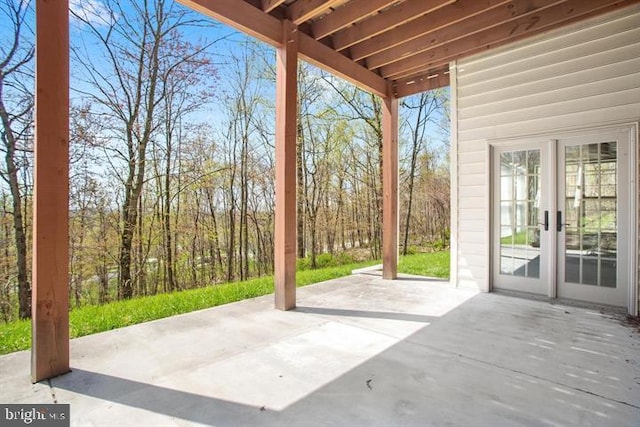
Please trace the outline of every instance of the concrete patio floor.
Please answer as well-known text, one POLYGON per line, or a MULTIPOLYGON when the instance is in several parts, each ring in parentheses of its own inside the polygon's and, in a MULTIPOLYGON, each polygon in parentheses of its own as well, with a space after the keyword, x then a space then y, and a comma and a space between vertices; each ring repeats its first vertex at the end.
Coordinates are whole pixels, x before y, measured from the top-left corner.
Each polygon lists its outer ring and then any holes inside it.
POLYGON ((574 426, 640 426, 640 333, 623 322, 624 316, 590 309, 451 288, 447 282, 405 277, 391 282, 372 275, 360 274, 298 289, 298 309, 290 312, 274 311, 272 295, 72 340, 72 373, 33 386, 29 379, 29 352, 20 352, 0 357, 0 402, 5 403, 71 403, 72 426, 184 426, 188 425, 331 426, 501 426, 527 425, 574 426))

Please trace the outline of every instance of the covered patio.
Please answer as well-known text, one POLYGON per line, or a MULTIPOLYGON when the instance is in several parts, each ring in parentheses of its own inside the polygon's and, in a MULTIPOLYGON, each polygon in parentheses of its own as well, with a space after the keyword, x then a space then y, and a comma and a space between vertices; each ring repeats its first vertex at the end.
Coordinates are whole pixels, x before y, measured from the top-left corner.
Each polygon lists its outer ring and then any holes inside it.
MULTIPOLYGON (((296 181, 297 67, 298 59, 306 60, 349 81, 382 99, 383 273, 385 279, 396 279, 398 250, 398 103, 400 98, 449 84, 449 66, 458 60, 482 51, 635 4, 639 0, 514 0, 492 1, 459 0, 177 0, 185 5, 272 45, 277 49, 276 136, 275 307, 283 311, 296 308, 295 268, 296 240, 296 181)), ((37 0, 37 20, 36 95, 33 245, 33 334, 31 379, 35 382, 70 372, 68 317, 68 220, 69 24, 68 1, 37 0)), ((296 318, 274 313, 275 317, 291 322, 296 318)), ((221 340, 218 330, 209 339, 221 340)), ((420 298, 407 303, 427 303, 420 298)), ((159 343, 175 352, 175 347, 159 343)), ((284 333, 293 332, 286 326, 284 333)), ((458 206, 454 199, 452 209, 458 206)))
POLYGON ((0 357, 0 400, 6 403, 71 403, 71 425, 302 425, 371 426, 394 425, 467 425, 632 426, 640 419, 640 333, 625 323, 623 314, 453 288, 448 282, 405 276, 391 282, 369 272, 298 289, 298 307, 288 313, 272 309, 272 297, 263 297, 72 340, 73 372, 32 385, 28 377, 29 351, 0 357))

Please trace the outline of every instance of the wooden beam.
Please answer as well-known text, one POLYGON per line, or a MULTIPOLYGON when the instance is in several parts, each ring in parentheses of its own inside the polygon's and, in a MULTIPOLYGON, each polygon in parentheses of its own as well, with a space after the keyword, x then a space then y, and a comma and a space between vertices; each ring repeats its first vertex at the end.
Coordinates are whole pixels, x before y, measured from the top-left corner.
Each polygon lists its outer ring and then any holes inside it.
POLYGON ((539 12, 544 9, 561 3, 566 0, 513 0, 504 5, 476 15, 471 19, 467 19, 459 22, 454 25, 447 26, 398 45, 369 57, 366 62, 369 69, 374 69, 394 62, 400 59, 404 59, 441 45, 466 37, 524 16, 539 12))
POLYGON ((383 202, 383 228, 382 232, 383 274, 383 279, 395 279, 397 275, 398 253, 398 227, 399 223, 398 210, 398 99, 392 95, 393 89, 389 83, 388 88, 388 95, 382 99, 382 120, 383 142, 382 156, 383 202))
POLYGON ((456 1, 457 0, 408 0, 379 14, 363 21, 351 27, 345 29, 333 35, 333 46, 335 50, 340 51, 345 49, 361 41, 390 30, 396 27, 456 1))
POLYGON ((68 261, 69 133, 69 29, 68 0, 36 0, 36 54, 35 137, 33 229, 32 300, 32 349, 31 379, 36 382, 69 372, 68 261))
POLYGON ((280 46, 282 38, 281 21, 244 1, 234 0, 176 0, 180 3, 207 16, 211 17, 242 32, 276 47, 280 46))
POLYGON ((295 308, 296 302, 296 245, 297 241, 296 216, 296 158, 297 116, 297 75, 298 37, 300 33, 291 21, 285 20, 282 24, 282 39, 285 43, 277 49, 276 68, 276 176, 275 180, 276 192, 274 254, 275 308, 282 310, 289 310, 295 308))
MULTIPOLYGON (((255 37, 276 47, 280 46, 282 40, 281 21, 244 1, 232 0, 177 0, 181 3, 217 20, 255 37)), ((378 75, 298 30, 299 36, 299 52, 300 56, 315 65, 347 80, 361 88, 384 97, 386 89, 386 82, 378 75)))
POLYGON ((360 60, 382 51, 392 48, 422 35, 431 33, 442 28, 454 25, 463 20, 471 18, 478 14, 512 2, 509 0, 461 0, 449 5, 402 25, 394 30, 363 41, 350 48, 351 57, 355 60, 360 60), (397 34, 402 34, 401 38, 397 34))
POLYGON ((298 0, 287 7, 287 17, 297 25, 299 25, 308 20, 310 20, 325 12, 342 0, 298 0))
POLYGON ((614 9, 638 2, 639 0, 616 1, 610 0, 569 0, 564 3, 475 34, 435 48, 411 57, 380 68, 380 74, 386 78, 400 79, 437 66, 451 60, 476 53, 529 36, 563 25, 614 9))
POLYGON ((450 85, 450 77, 448 69, 444 70, 441 70, 407 79, 399 80, 394 82, 394 95, 399 98, 409 96, 427 91, 445 87, 450 85))
POLYGON ((278 7, 286 1, 287 0, 262 0, 261 4, 262 6, 263 11, 268 12, 266 13, 270 12, 278 7))
POLYGON ((309 36, 299 31, 300 56, 307 61, 344 79, 365 90, 380 96, 385 96, 387 92, 386 81, 378 75, 309 36))
POLYGON ((363 19, 397 2, 399 0, 352 0, 321 19, 316 21, 312 25, 312 34, 315 39, 320 39, 363 19))

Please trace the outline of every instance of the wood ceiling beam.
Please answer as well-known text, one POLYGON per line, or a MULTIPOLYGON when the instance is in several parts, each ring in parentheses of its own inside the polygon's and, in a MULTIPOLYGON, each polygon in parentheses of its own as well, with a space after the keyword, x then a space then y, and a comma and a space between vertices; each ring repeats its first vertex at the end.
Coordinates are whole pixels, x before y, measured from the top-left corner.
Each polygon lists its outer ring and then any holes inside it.
POLYGON ((399 98, 409 96, 427 91, 445 87, 450 85, 450 74, 449 74, 448 65, 446 68, 435 71, 411 78, 395 81, 393 87, 394 95, 399 98))
POLYGON ((321 19, 313 23, 311 32, 314 38, 319 39, 330 35, 383 9, 397 2, 399 0, 352 0, 321 19))
POLYGON ((456 1, 457 0, 408 0, 379 14, 363 21, 351 27, 342 30, 334 34, 332 38, 334 50, 340 51, 364 40, 390 30, 396 27, 456 1))
POLYGON ((422 78, 426 76, 432 75, 436 73, 434 70, 438 70, 448 68, 450 62, 458 58, 459 57, 449 57, 447 58, 433 63, 428 66, 426 65, 410 72, 404 73, 393 78, 392 81, 401 81, 403 80, 408 81, 422 78))
POLYGON ((475 34, 457 40, 408 58, 380 68, 380 74, 385 78, 397 79, 409 76, 423 70, 432 68, 437 64, 481 51, 539 33, 578 20, 584 19, 590 16, 600 14, 612 9, 617 9, 640 1, 636 0, 615 1, 611 0, 569 0, 564 3, 475 34))
POLYGON ((299 25, 306 21, 310 20, 327 11, 342 0, 298 0, 287 7, 287 17, 297 25, 299 25))
POLYGON ((459 1, 441 8, 405 24, 392 31, 386 32, 351 46, 350 51, 351 57, 355 60, 360 60, 382 51, 392 48, 404 42, 409 41, 425 34, 431 33, 441 28, 453 25, 459 22, 496 7, 504 5, 511 2, 511 0, 459 0, 459 1), (402 37, 397 36, 401 31, 402 37))
POLYGON ((267 12, 268 13, 275 9, 285 2, 287 0, 262 0, 261 3, 263 11, 267 12))
MULTIPOLYGON (((282 44, 282 21, 243 1, 233 0, 177 0, 182 4, 277 47, 282 44)), ((299 36, 299 55, 316 66, 343 78, 363 89, 381 96, 386 96, 386 81, 378 75, 302 32, 298 30, 299 36)))
POLYGON ((266 13, 244 1, 230 0, 176 0, 180 3, 190 8, 238 30, 276 47, 281 45, 282 35, 282 25, 280 20, 266 13))
POLYGON ((566 0, 512 0, 501 6, 476 15, 471 19, 463 20, 454 25, 441 28, 433 32, 428 33, 369 57, 366 61, 368 69, 374 69, 412 56, 444 44, 497 26, 527 15, 538 12, 544 9, 564 2, 566 0))
POLYGON ((354 84, 359 87, 375 94, 383 97, 387 95, 387 82, 378 75, 309 36, 301 32, 299 33, 299 42, 300 56, 307 61, 340 77, 354 84))
POLYGON ((449 65, 444 66, 446 67, 435 70, 407 79, 397 80, 393 82, 393 92, 396 97, 401 98, 430 90, 436 89, 450 85, 449 70, 449 65))

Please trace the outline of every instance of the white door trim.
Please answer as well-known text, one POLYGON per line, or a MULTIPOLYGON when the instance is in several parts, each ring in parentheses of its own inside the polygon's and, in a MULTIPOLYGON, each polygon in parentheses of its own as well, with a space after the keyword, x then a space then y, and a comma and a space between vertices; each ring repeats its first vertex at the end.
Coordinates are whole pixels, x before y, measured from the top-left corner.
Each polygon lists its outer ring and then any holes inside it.
POLYGON ((638 316, 638 292, 640 285, 640 279, 638 275, 640 251, 640 241, 639 237, 640 220, 638 211, 640 207, 640 196, 639 192, 640 188, 638 184, 640 170, 638 170, 640 146, 638 142, 640 123, 637 122, 629 125, 629 163, 628 167, 629 175, 629 193, 631 196, 629 201, 630 209, 628 221, 629 225, 628 229, 630 233, 629 249, 632 253, 635 252, 635 256, 630 257, 629 264, 629 294, 628 313, 633 316, 638 316))
MULTIPOLYGON (((555 186, 558 178, 558 157, 557 153, 558 143, 558 139, 549 139, 548 143, 549 145, 549 177, 546 190, 552 195, 549 202, 549 207, 551 214, 550 226, 555 230, 557 226, 556 221, 557 219, 555 214, 558 210, 556 192, 555 186)), ((558 232, 553 232, 549 238, 550 242, 550 246, 548 252, 548 258, 549 274, 550 278, 549 282, 548 293, 549 298, 557 298, 557 282, 558 236, 558 232)))
POLYGON ((555 280, 551 274, 553 270, 549 263, 553 261, 550 254, 555 235, 554 213, 551 209, 553 184, 549 178, 554 174, 550 169, 551 165, 548 160, 551 156, 549 152, 552 146, 548 138, 528 138, 490 142, 488 150, 488 163, 490 167, 489 179, 487 187, 487 208, 489 212, 487 223, 487 241, 490 245, 489 258, 487 262, 489 273, 491 288, 498 288, 495 283, 496 269, 500 261, 496 259, 499 244, 496 240, 495 229, 497 219, 495 213, 497 201, 495 197, 500 178, 496 173, 500 165, 496 163, 497 154, 503 151, 535 150, 539 150, 540 156, 541 173, 540 177, 543 182, 541 204, 539 208, 539 214, 538 223, 541 223, 544 211, 548 211, 549 225, 549 231, 541 230, 540 234, 539 277, 535 278, 504 277, 500 289, 508 289, 516 282, 520 280, 527 282, 526 288, 521 291, 534 294, 551 296, 553 286, 555 280))
MULTIPOLYGON (((525 135, 521 137, 498 138, 485 141, 488 164, 487 173, 487 180, 489 197, 487 202, 489 233, 490 238, 487 242, 488 248, 487 252, 491 260, 488 264, 488 288, 490 292, 493 288, 492 284, 494 272, 493 266, 494 252, 493 212, 494 200, 493 178, 494 170, 493 153, 495 148, 529 142, 544 140, 548 142, 551 153, 557 152, 558 140, 569 136, 586 135, 605 131, 622 130, 629 133, 629 153, 627 166, 629 175, 627 196, 630 210, 627 221, 626 228, 629 238, 625 251, 629 254, 628 279, 628 291, 627 312, 632 315, 638 315, 638 258, 640 251, 640 243, 638 239, 638 209, 640 205, 638 166, 639 157, 638 150, 638 141, 640 126, 639 122, 623 122, 616 124, 610 124, 580 129, 573 128, 551 133, 547 132, 541 134, 525 135)), ((557 295, 557 288, 556 284, 557 274, 554 261, 552 269, 553 273, 550 280, 548 296, 554 299, 557 295)), ((548 182, 554 182, 557 177, 557 154, 552 154, 553 163, 550 168, 552 176, 548 182)), ((553 255, 557 258, 557 235, 555 235, 556 244, 552 246, 553 255)), ((552 200, 550 208, 555 208, 551 212, 557 211, 557 200, 552 200)), ((556 220, 555 215, 551 215, 551 226, 556 226, 556 220)))

